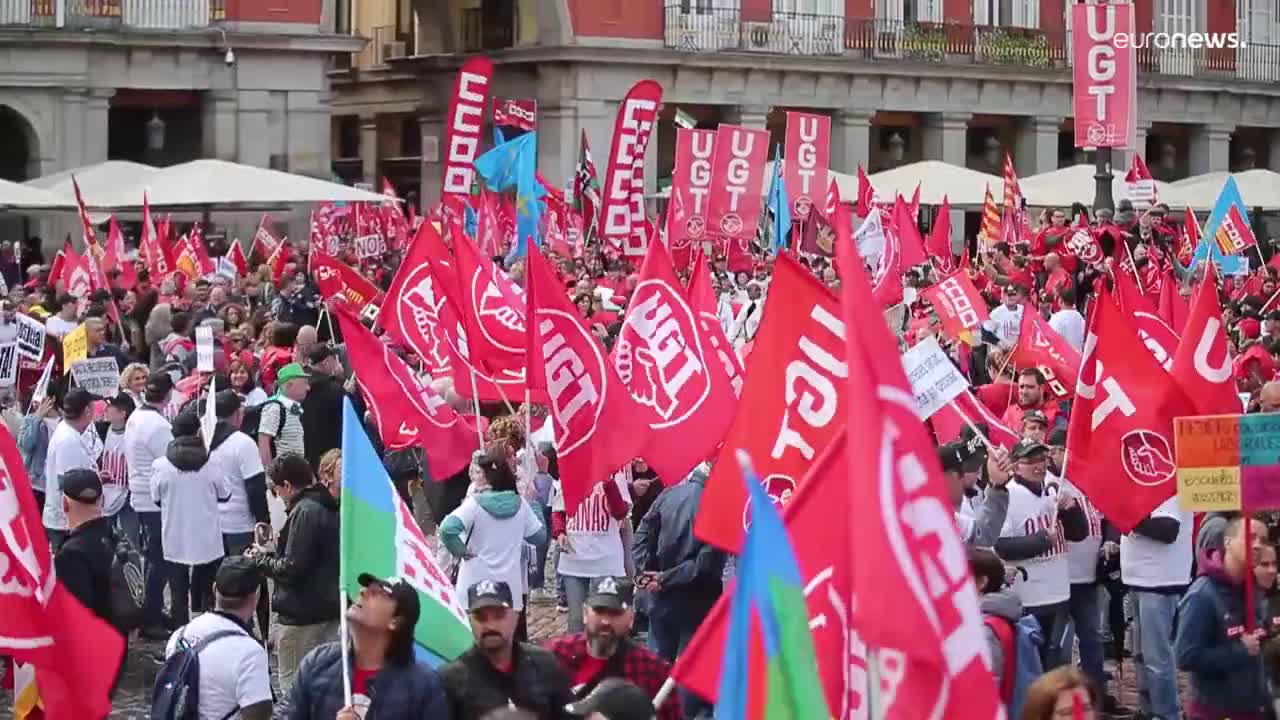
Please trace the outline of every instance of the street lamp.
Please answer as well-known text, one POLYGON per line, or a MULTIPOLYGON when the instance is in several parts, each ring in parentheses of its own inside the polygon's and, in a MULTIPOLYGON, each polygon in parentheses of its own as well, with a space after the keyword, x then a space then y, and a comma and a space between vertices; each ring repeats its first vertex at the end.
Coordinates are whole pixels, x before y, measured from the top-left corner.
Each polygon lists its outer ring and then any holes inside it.
POLYGON ((1093 203, 1095 214, 1100 210, 1114 211, 1115 207, 1112 192, 1112 187, 1114 179, 1111 162, 1112 158, 1112 149, 1099 147, 1095 149, 1095 179, 1096 183, 1095 198, 1093 203))

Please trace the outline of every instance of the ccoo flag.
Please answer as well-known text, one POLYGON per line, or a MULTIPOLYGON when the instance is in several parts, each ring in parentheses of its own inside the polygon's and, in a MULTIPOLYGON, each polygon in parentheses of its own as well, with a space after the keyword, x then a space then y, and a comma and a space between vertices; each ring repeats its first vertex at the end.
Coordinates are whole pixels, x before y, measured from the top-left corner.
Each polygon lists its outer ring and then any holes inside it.
POLYGON ((358 597, 361 587, 356 578, 364 572, 378 577, 402 579, 418 591, 421 611, 415 631, 415 649, 418 660, 437 667, 455 658, 473 644, 472 636, 452 583, 432 559, 432 552, 408 507, 400 497, 370 443, 349 399, 344 400, 342 442, 342 479, 340 554, 340 585, 347 599, 358 597))
POLYGON ((752 520, 737 567, 737 582, 731 599, 729 631, 726 638, 715 715, 722 718, 745 718, 749 716, 750 670, 750 635, 754 615, 761 627, 766 665, 766 679, 764 691, 764 720, 817 720, 831 718, 818 669, 804 591, 804 583, 792 544, 778 512, 742 451, 738 456, 753 508, 752 520))

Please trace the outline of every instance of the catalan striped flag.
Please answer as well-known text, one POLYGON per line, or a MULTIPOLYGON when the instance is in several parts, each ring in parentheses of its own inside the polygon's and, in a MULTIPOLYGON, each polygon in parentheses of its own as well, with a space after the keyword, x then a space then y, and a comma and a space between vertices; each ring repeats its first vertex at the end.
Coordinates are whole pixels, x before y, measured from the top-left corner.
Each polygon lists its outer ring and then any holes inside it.
POLYGON ((1001 233, 1001 213, 994 201, 993 195, 988 185, 985 194, 979 235, 985 239, 986 245, 994 245, 1000 241, 1001 233))

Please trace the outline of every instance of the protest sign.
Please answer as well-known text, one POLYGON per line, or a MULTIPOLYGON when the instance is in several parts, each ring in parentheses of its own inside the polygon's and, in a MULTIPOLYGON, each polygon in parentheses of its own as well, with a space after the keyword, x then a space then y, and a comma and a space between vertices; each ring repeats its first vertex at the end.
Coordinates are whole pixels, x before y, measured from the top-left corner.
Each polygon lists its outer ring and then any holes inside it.
POLYGON ((200 326, 196 330, 197 372, 214 372, 214 341, 212 328, 207 326, 200 326))
POLYGON ((1254 511, 1280 508, 1280 415, 1253 414, 1186 417, 1176 418, 1174 422, 1178 493, 1179 503, 1184 511, 1254 511))
POLYGON ((26 359, 38 360, 43 357, 46 332, 44 324, 34 318, 20 314, 15 316, 17 323, 17 337, 19 354, 26 359))
POLYGON ((384 238, 378 234, 371 234, 354 238, 354 246, 357 257, 364 259, 372 257, 379 257, 386 252, 386 247, 384 238))
POLYGON ((902 356, 902 363, 916 400, 917 413, 922 420, 926 420, 968 388, 968 382, 951 361, 934 337, 930 337, 921 341, 902 356))
POLYGON ((0 387, 11 387, 16 385, 19 366, 19 349, 17 341, 0 345, 0 387))
POLYGON ((76 385, 86 390, 97 397, 106 398, 114 397, 119 391, 120 370, 117 361, 111 357, 78 360, 70 365, 71 372, 76 385))
POLYGON ((63 358, 64 373, 69 373, 73 363, 87 358, 87 337, 85 325, 83 323, 62 338, 63 358))

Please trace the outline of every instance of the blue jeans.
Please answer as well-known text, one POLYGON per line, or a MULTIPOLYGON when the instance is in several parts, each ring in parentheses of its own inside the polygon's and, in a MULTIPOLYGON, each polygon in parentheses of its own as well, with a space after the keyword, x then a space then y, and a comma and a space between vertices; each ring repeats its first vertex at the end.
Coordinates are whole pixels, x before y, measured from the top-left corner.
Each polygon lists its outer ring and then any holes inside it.
MULTIPOLYGON (((1106 681, 1101 626, 1100 585, 1095 584, 1072 584, 1069 604, 1069 610, 1073 625, 1074 632, 1079 641, 1080 662, 1083 671, 1101 692, 1106 688, 1106 681)), ((1065 647, 1070 648, 1069 639, 1065 647)))
MULTIPOLYGON (((671 598, 665 598, 659 593, 653 593, 649 616, 649 648, 669 662, 674 662, 677 656, 684 651, 694 633, 704 617, 699 617, 682 603, 673 602, 671 598)), ((680 693, 684 717, 691 718, 695 717, 701 712, 710 710, 711 706, 695 694, 681 688, 680 693)))
POLYGON ((1178 720, 1180 716, 1180 705, 1173 647, 1173 623, 1179 595, 1145 591, 1137 588, 1130 588, 1136 612, 1134 629, 1138 651, 1135 664, 1137 670, 1139 709, 1159 720, 1178 720))
POLYGON ((161 626, 164 622, 164 591, 168 578, 167 564, 164 559, 161 528, 161 513, 157 511, 136 512, 140 527, 141 543, 141 551, 144 562, 144 574, 145 596, 143 611, 143 626, 161 626))
POLYGON ((584 623, 583 610, 589 588, 589 584, 592 578, 560 575, 564 585, 568 610, 567 617, 567 627, 569 635, 583 632, 585 627, 584 623))
POLYGON ((551 543, 550 533, 551 521, 551 511, 548 505, 543 507, 543 522, 547 532, 542 543, 536 546, 535 567, 531 570, 529 582, 531 589, 542 589, 545 585, 545 581, 547 558, 551 543))

